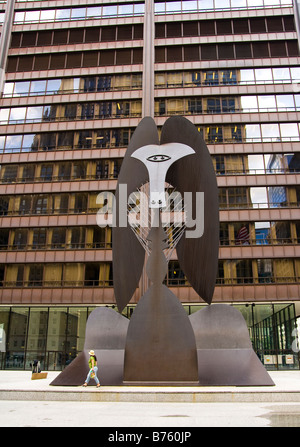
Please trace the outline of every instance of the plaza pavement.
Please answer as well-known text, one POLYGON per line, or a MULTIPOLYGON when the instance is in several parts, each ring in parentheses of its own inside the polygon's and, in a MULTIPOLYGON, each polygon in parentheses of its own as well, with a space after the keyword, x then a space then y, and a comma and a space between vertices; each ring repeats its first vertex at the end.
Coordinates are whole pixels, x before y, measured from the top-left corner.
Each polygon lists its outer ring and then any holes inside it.
MULTIPOLYGON (((125 445, 135 444, 142 446, 162 444, 158 440, 158 436, 182 436, 186 433, 191 433, 191 441, 199 439, 200 433, 197 429, 205 427, 300 427, 300 371, 275 371, 269 373, 276 385, 269 387, 115 387, 104 386, 99 389, 93 386, 84 387, 57 387, 49 385, 59 372, 48 372, 47 379, 31 380, 31 371, 0 371, 0 427, 96 427, 101 429, 96 432, 105 447, 118 445, 126 434, 142 436, 125 445), (120 436, 116 442, 111 442, 110 438, 120 436)), ((192 442, 182 442, 184 447, 189 447, 192 442)), ((68 436, 75 435, 67 431, 68 436)))

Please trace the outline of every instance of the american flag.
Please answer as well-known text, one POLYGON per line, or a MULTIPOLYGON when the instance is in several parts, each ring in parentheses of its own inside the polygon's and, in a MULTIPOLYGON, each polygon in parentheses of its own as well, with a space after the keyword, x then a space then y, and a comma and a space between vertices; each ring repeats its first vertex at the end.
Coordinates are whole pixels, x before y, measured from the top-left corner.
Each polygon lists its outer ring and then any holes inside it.
POLYGON ((237 235, 237 239, 236 242, 238 245, 249 244, 249 233, 247 228, 245 225, 241 227, 237 235))

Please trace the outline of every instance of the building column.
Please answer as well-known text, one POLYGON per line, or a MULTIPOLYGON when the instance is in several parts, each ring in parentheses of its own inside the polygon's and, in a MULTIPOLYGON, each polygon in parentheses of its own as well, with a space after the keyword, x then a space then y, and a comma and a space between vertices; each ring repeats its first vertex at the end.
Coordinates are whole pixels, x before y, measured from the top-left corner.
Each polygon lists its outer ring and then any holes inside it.
POLYGON ((15 0, 7 0, 5 13, 0 42, 0 94, 4 93, 3 92, 5 80, 5 71, 7 59, 8 52, 10 44, 12 27, 13 23, 15 3, 15 0))
POLYGON ((154 20, 154 4, 153 0, 145 0, 144 27, 144 31, 143 66, 143 86, 142 109, 142 117, 149 116, 154 118, 154 35, 155 31, 154 20))

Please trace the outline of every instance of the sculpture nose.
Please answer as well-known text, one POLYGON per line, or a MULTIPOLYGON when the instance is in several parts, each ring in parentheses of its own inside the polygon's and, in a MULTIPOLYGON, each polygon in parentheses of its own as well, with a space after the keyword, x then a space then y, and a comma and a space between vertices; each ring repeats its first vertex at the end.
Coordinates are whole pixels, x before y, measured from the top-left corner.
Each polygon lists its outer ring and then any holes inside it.
POLYGON ((141 161, 146 167, 148 171, 150 187, 150 195, 149 208, 163 208, 166 206, 165 193, 165 181, 167 172, 170 166, 176 161, 188 155, 195 153, 195 152, 190 146, 180 143, 169 143, 162 145, 149 145, 143 146, 136 150, 131 156, 141 161))

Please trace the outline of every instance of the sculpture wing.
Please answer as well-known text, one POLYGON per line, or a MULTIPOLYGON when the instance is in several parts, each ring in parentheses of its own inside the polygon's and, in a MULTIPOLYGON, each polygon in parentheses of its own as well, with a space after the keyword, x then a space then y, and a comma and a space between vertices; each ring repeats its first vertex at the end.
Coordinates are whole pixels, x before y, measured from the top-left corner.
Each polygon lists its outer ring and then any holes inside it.
POLYGON ((123 184, 127 184, 127 197, 143 184, 148 181, 148 173, 146 168, 140 161, 135 159, 131 156, 134 151, 143 146, 150 144, 159 144, 157 129, 155 122, 151 117, 145 117, 137 127, 132 137, 121 166, 116 193, 116 221, 117 225, 112 229, 113 255, 113 274, 115 298, 120 313, 131 299, 138 285, 142 272, 144 263, 145 253, 143 248, 128 224, 124 227, 119 227, 119 185, 123 184))
MULTIPOLYGON (((168 119, 162 129, 160 144, 175 142, 183 143, 194 149, 195 153, 179 160, 172 165, 167 174, 166 180, 184 196, 184 192, 192 192, 194 198, 196 192, 204 192, 204 232, 201 238, 186 238, 186 231, 176 247, 179 263, 190 284, 203 300, 210 304, 213 296, 218 266, 219 232, 219 214, 218 191, 215 173, 209 152, 205 143, 194 124, 182 117, 173 117, 168 119)), ((193 200, 193 210, 195 210, 195 204, 193 200)))

